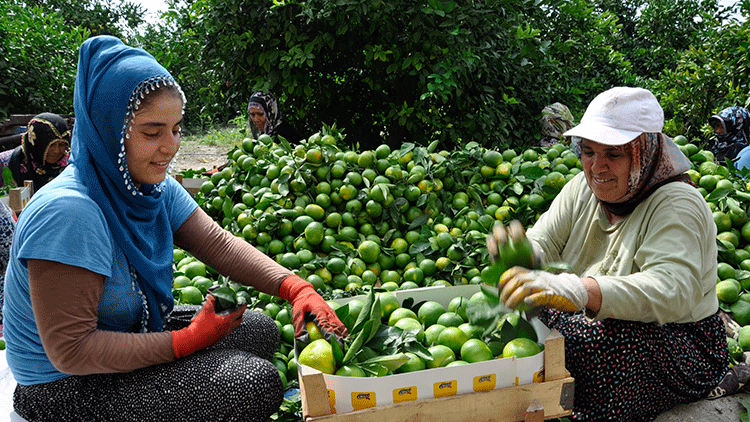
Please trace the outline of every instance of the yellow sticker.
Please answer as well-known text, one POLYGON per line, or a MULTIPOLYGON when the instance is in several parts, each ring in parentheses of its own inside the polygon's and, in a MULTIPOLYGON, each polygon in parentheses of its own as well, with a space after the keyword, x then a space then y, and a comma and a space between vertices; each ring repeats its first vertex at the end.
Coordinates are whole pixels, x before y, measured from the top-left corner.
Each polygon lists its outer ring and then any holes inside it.
POLYGON ((433 388, 433 393, 434 397, 443 397, 455 395, 457 392, 457 380, 452 380, 450 381, 443 381, 434 383, 433 388))
POLYGON ((484 391, 489 391, 495 389, 496 383, 496 374, 492 373, 492 374, 477 376, 473 378, 473 389, 475 392, 484 391))
POLYGON ((408 401, 413 401, 417 399, 417 388, 418 387, 414 386, 399 388, 393 390, 393 402, 398 403, 408 401))
POLYGON ((327 389, 329 405, 332 414, 336 414, 336 407, 335 409, 336 402, 335 391, 330 389, 327 389))
POLYGON ((359 410, 374 407, 377 405, 376 394, 375 392, 359 392, 353 391, 351 394, 351 399, 353 410, 359 410))
POLYGON ((539 371, 538 370, 535 374, 534 372, 533 381, 535 383, 543 383, 544 381, 544 371, 543 369, 539 371))

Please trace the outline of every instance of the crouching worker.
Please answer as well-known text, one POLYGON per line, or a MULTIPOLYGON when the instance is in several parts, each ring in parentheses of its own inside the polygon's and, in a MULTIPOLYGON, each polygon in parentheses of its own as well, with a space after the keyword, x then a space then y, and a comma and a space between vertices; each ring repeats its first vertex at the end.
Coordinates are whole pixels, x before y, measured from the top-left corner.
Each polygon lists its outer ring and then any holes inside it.
MULTIPOLYGON (((652 93, 644 89, 619 87, 600 93, 589 105, 579 125, 567 131, 584 170, 564 186, 551 205, 527 233, 535 255, 548 262, 561 261, 571 264, 575 272, 559 274, 514 267, 503 273, 498 284, 501 300, 514 309, 521 303, 541 307, 539 320, 565 337, 566 366, 575 380, 573 420, 649 421, 675 405, 707 397, 727 372, 729 360, 724 324, 719 316, 715 285, 717 277, 716 227, 709 206, 684 173, 692 166, 673 141, 663 134, 663 110, 652 93)), ((496 260, 508 235, 500 225, 487 240, 491 258, 496 260)), ((524 230, 511 230, 513 237, 521 236, 524 230)))
POLYGON ((305 318, 313 318, 328 335, 346 336, 346 329, 326 303, 308 283, 214 222, 166 171, 179 148, 185 98, 175 79, 144 50, 128 47, 115 37, 99 36, 86 40, 80 48, 74 98, 76 121, 71 143, 71 163, 63 172, 34 195, 20 217, 11 250, 3 310, 8 363, 18 384, 13 396, 15 412, 29 421, 266 421, 283 401, 283 386, 277 370, 269 360, 278 347, 279 332, 272 318, 240 308, 227 314, 214 312, 215 298, 211 296, 193 317, 173 309, 172 263, 175 244, 227 277, 292 302, 296 333, 302 336, 305 318))

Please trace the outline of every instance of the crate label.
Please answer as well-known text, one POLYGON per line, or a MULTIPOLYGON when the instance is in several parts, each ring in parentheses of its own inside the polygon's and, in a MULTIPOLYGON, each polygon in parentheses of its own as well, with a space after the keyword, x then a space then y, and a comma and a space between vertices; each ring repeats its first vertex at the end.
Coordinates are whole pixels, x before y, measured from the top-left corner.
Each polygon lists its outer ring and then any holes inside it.
POLYGON ((373 407, 377 406, 376 393, 374 392, 360 392, 352 391, 351 394, 351 402, 354 411, 373 407))
POLYGON ((335 409, 336 402, 335 391, 331 389, 327 389, 329 405, 332 414, 336 414, 336 407, 335 409))
POLYGON ((534 372, 533 381, 535 383, 543 383, 544 381, 544 371, 543 369, 539 371, 538 370, 535 374, 534 372))
POLYGON ((456 395, 457 391, 457 380, 451 380, 449 381, 443 381, 434 383, 433 387, 433 391, 434 397, 444 397, 449 396, 456 395))
POLYGON ((495 389, 496 385, 496 374, 492 373, 493 374, 489 374, 478 376, 473 377, 473 389, 475 392, 484 391, 489 391, 495 389))
POLYGON ((417 386, 412 386, 408 387, 398 388, 393 390, 393 402, 398 403, 408 401, 415 401, 418 397, 417 390, 417 386))

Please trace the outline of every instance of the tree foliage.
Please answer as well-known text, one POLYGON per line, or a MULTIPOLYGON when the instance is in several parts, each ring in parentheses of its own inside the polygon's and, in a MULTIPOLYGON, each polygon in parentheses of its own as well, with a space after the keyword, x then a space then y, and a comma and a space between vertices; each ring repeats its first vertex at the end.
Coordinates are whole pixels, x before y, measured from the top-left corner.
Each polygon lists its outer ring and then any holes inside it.
POLYGON ((256 90, 271 91, 281 98, 287 118, 306 134, 324 122, 346 127, 349 137, 364 146, 386 141, 396 144, 408 141, 422 143, 435 139, 448 143, 477 141, 483 144, 507 146, 514 138, 532 136, 536 123, 527 124, 554 94, 548 87, 549 74, 559 73, 556 62, 548 58, 550 43, 541 39, 533 23, 545 13, 534 0, 473 2, 396 0, 386 1, 315 0, 299 3, 289 2, 268 8, 263 0, 218 0, 194 3, 176 18, 176 26, 196 28, 182 40, 200 51, 199 61, 213 76, 212 92, 212 98, 223 101, 200 106, 216 116, 229 112, 242 114, 248 97, 256 90))
POLYGON ((73 114, 73 97, 78 49, 84 40, 93 35, 108 34, 122 37, 134 33, 139 25, 143 25, 143 6, 123 0, 116 4, 112 2, 103 3, 92 0, 79 1, 65 0, 0 0, 0 46, 0 119, 5 119, 11 114, 36 114, 47 111, 62 114, 73 114))
POLYGON ((681 54, 675 68, 663 71, 661 78, 653 83, 653 89, 660 94, 661 103, 669 120, 667 130, 673 134, 685 134, 691 139, 705 139, 712 136, 712 131, 706 130, 708 117, 726 107, 738 105, 747 107, 750 94, 750 23, 734 21, 717 26, 708 31, 704 42, 690 47, 681 54))
POLYGON ((77 48, 89 34, 85 29, 69 27, 59 14, 49 12, 39 7, 26 8, 17 3, 3 0, 0 3, 0 14, 6 18, 0 20, 0 119, 5 119, 10 114, 36 114, 47 111, 63 114, 72 113, 72 105, 77 48))
POLYGON ((347 128, 348 140, 366 146, 378 143, 427 142, 437 139, 448 145, 476 141, 483 145, 501 147, 527 145, 538 137, 538 113, 547 104, 558 100, 570 106, 578 117, 595 94, 614 85, 648 85, 666 70, 674 68, 681 53, 702 40, 710 26, 721 18, 716 0, 571 0, 504 0, 459 2, 448 0, 385 0, 376 2, 345 0, 276 1, 273 6, 262 0, 203 0, 176 7, 169 26, 176 29, 174 46, 191 59, 187 63, 164 49, 164 53, 185 66, 170 68, 197 82, 191 114, 203 117, 201 122, 226 121, 245 112, 246 101, 255 90, 271 91, 280 97, 287 120, 308 134, 325 122, 347 128))
MULTIPOLYGON (((524 147, 539 137, 538 118, 544 105, 557 101, 567 104, 579 119, 589 101, 598 93, 615 85, 644 86, 653 90, 664 105, 669 133, 701 137, 708 116, 722 107, 746 102, 748 23, 728 19, 729 11, 720 8, 717 0, 354 0, 167 0, 171 8, 156 27, 143 23, 143 9, 128 0, 110 0, 106 2, 59 0, 0 0, 6 18, 0 25, 0 116, 49 109, 71 111, 77 47, 89 35, 108 33, 125 38, 128 43, 145 48, 172 72, 187 94, 186 124, 190 128, 202 128, 244 117, 248 98, 258 89, 278 95, 285 118, 305 137, 325 124, 344 128, 348 142, 366 149, 383 142, 424 144, 437 139, 447 148, 473 141, 488 147, 524 147), (42 67, 36 54, 46 58, 42 67)), ((746 17, 748 0, 743 0, 736 11, 746 17)))

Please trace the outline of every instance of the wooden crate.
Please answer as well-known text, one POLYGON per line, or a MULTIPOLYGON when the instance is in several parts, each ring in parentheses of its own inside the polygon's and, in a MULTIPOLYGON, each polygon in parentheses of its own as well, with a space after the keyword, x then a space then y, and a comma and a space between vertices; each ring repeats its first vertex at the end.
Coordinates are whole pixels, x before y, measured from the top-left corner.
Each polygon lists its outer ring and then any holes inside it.
POLYGON ((554 329, 545 341, 544 370, 544 381, 489 391, 457 395, 448 397, 419 400, 415 402, 391 404, 340 414, 331 414, 323 373, 300 366, 299 377, 303 415, 306 422, 341 422, 426 421, 433 422, 482 421, 511 422, 519 421, 538 422, 547 419, 564 417, 572 413, 574 381, 565 367, 564 337, 554 329))
POLYGON ((207 178, 183 178, 182 174, 178 174, 173 177, 194 197, 200 189, 202 185, 205 181, 210 180, 207 178))

